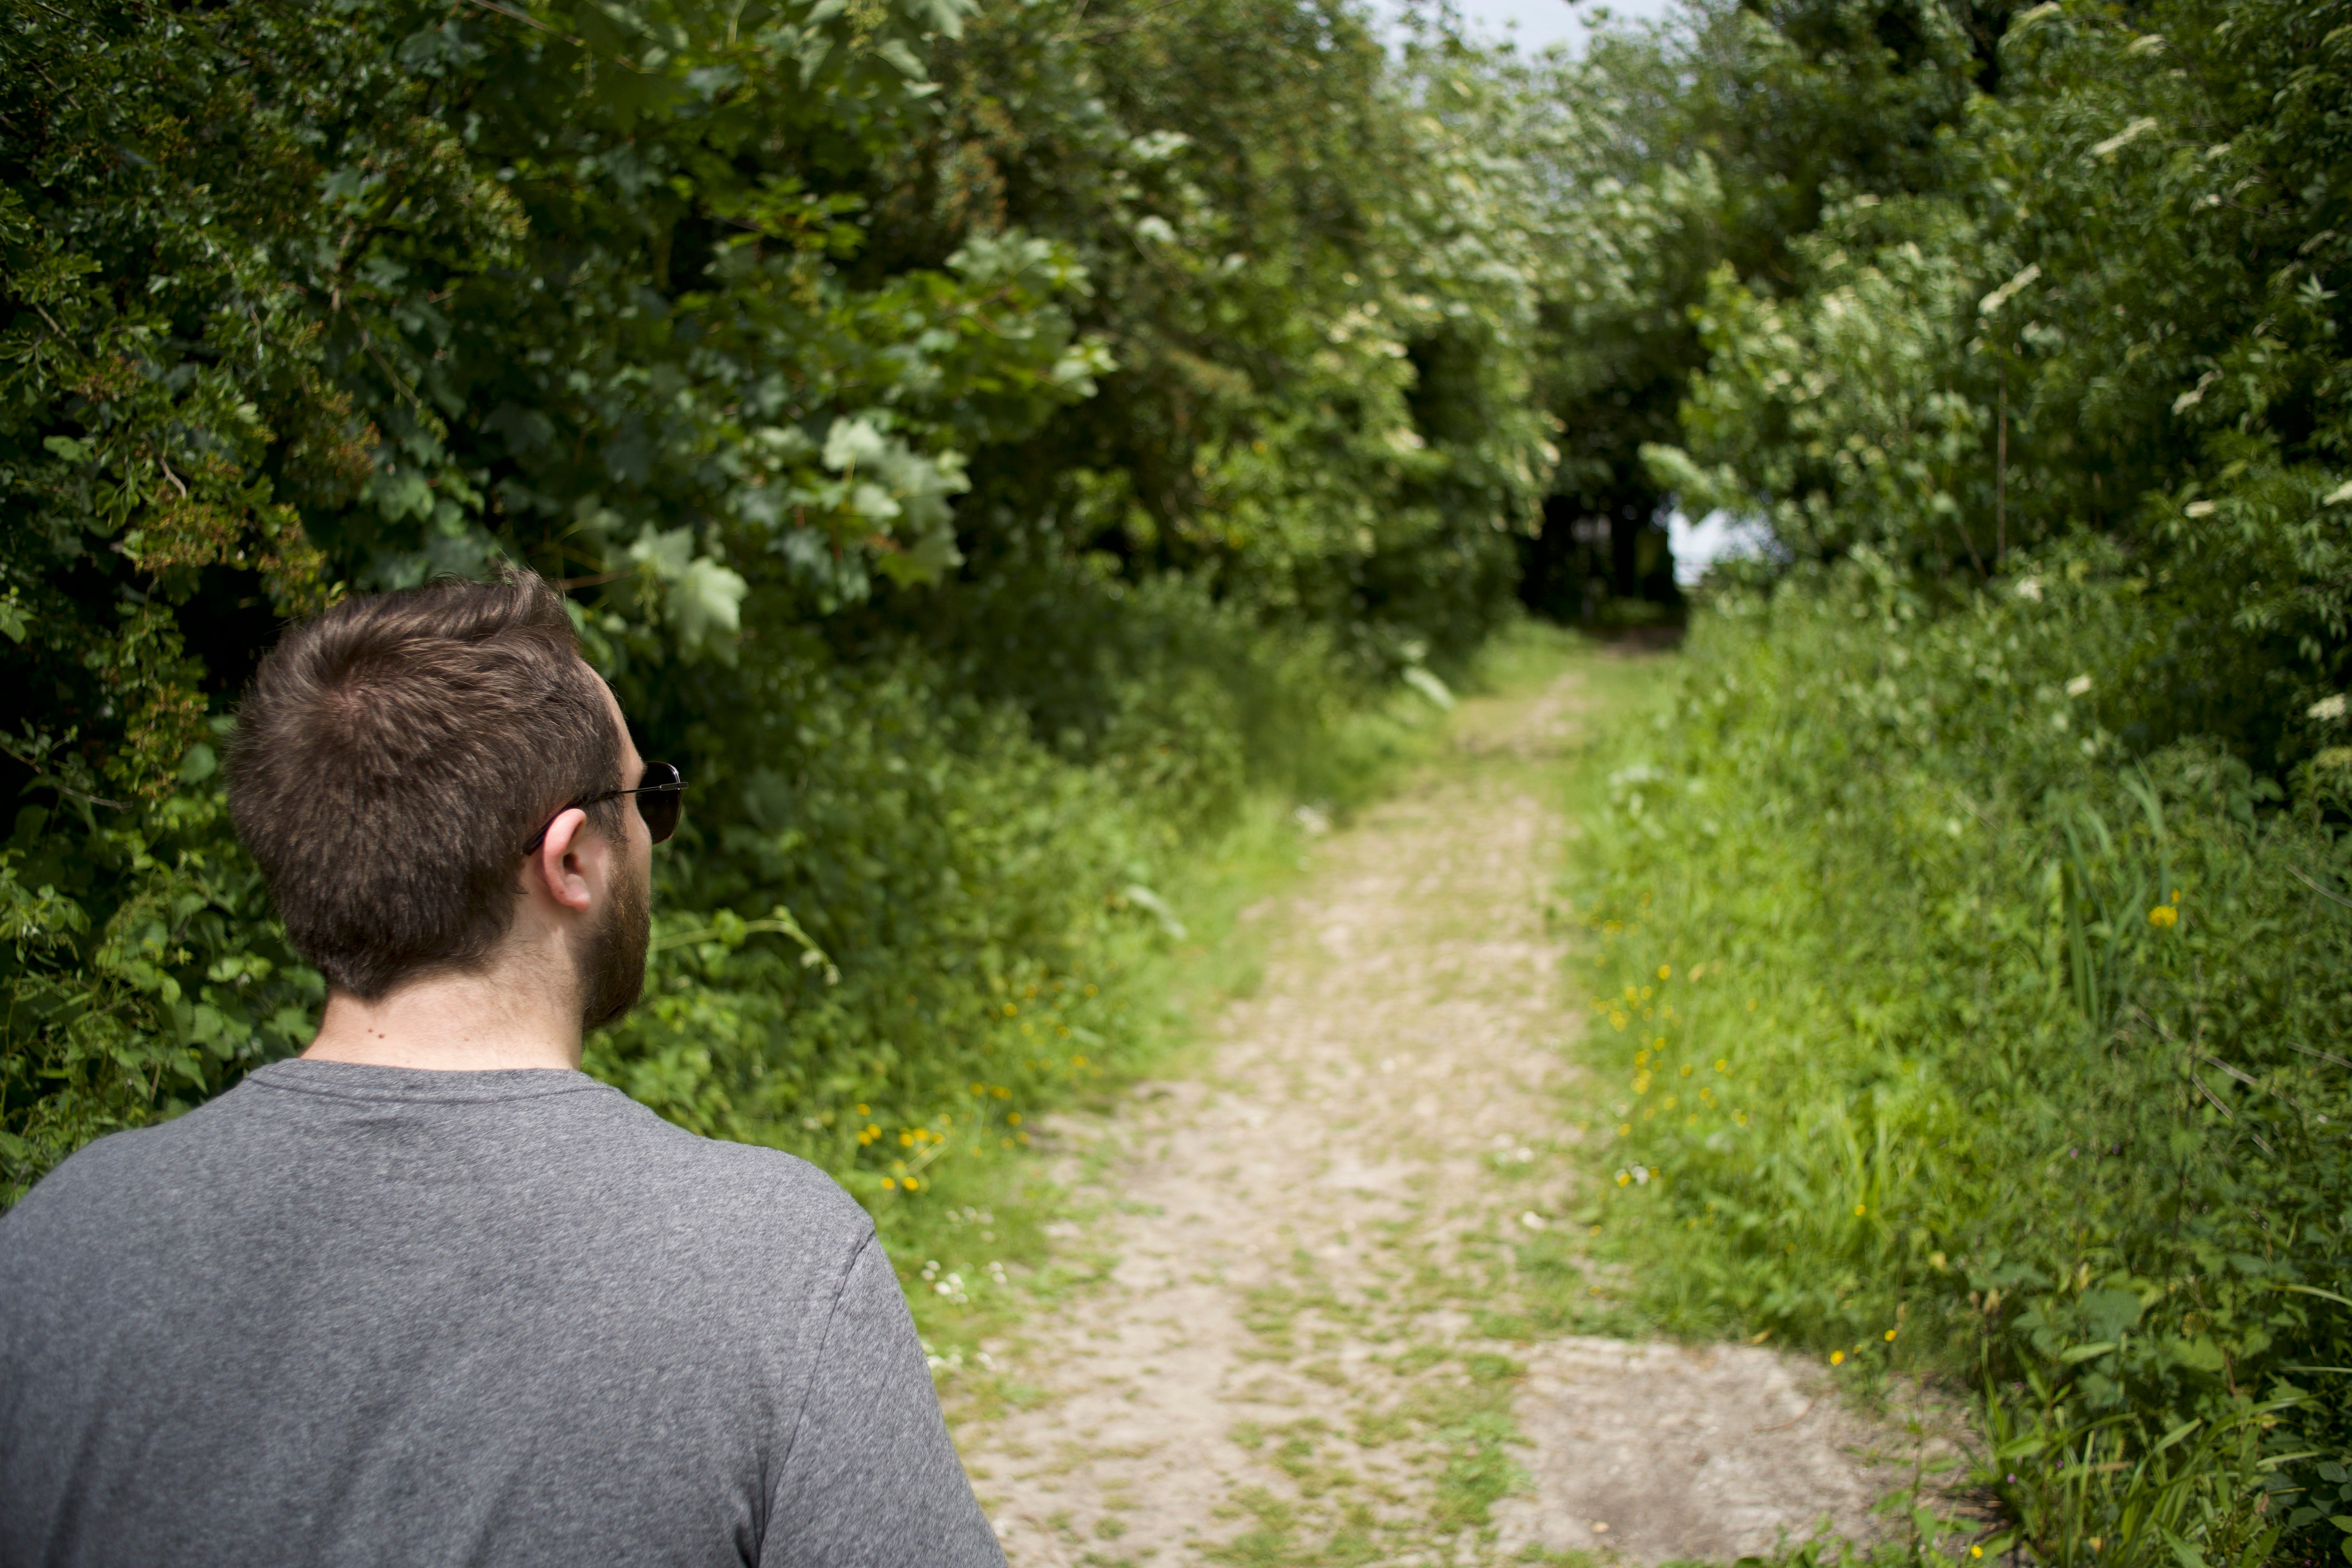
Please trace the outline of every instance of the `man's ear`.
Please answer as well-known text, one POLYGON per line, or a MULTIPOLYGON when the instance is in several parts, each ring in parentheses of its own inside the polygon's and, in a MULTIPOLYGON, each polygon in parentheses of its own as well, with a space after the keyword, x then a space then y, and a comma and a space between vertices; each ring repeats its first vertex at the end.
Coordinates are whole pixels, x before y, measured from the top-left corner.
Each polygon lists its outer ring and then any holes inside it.
POLYGON ((581 913, 590 909, 594 894, 583 860, 593 853, 594 836, 587 832, 587 813, 573 806, 561 813, 551 823, 538 850, 527 861, 524 872, 528 892, 544 889, 558 904, 581 913))

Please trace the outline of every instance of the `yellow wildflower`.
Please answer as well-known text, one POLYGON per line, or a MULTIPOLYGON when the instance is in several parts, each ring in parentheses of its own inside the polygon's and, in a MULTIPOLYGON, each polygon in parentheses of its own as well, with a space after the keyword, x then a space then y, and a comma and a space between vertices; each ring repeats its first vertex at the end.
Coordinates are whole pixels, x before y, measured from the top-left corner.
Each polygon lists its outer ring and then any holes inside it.
POLYGON ((2159 905, 2152 908, 2147 914, 2151 925, 2158 929, 2170 929, 2177 925, 2179 918, 2178 909, 2170 905, 2159 905))
POLYGON ((1657 971, 1657 978, 1663 981, 1671 977, 1672 970, 1671 966, 1662 964, 1657 971))
POLYGON ((1897 1331, 1891 1328, 1884 1332, 1884 1340, 1890 1342, 1895 1341, 1897 1335, 1897 1331))
POLYGON ((1856 1217, 1864 1217, 1866 1214, 1866 1205, 1857 1204, 1853 1211, 1856 1217))
POLYGON ((1830 1364, 1834 1367, 1842 1364, 1846 1356, 1843 1351, 1832 1352, 1830 1358, 1830 1364))

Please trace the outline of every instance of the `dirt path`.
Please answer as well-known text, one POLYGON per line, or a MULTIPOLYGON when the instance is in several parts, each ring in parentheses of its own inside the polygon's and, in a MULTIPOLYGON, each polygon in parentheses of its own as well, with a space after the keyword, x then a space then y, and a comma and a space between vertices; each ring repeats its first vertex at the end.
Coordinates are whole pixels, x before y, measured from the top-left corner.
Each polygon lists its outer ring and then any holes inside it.
POLYGON ((1102 1173, 1110 1218, 1074 1245, 1107 1247, 1119 1259, 1107 1280, 994 1354, 1046 1396, 1016 1412, 958 1420, 958 1441, 1014 1565, 1559 1563, 1570 1552, 1647 1563, 1758 1552, 1826 1518, 1846 1533, 1866 1533, 1874 1436, 1841 1412, 1803 1366, 1748 1348, 1703 1350, 1558 1335, 1570 1296, 1602 1289, 1577 1252, 1569 1159, 1577 1071, 1561 1048, 1580 1016, 1559 992, 1562 944, 1546 930, 1542 903, 1572 831, 1550 803, 1591 695, 1573 668, 1534 693, 1467 702, 1453 721, 1451 754, 1402 794, 1324 843, 1305 885, 1271 909, 1265 981, 1220 1022, 1209 1067, 1195 1079, 1147 1084, 1117 1116, 1051 1123, 1069 1178, 1102 1173))

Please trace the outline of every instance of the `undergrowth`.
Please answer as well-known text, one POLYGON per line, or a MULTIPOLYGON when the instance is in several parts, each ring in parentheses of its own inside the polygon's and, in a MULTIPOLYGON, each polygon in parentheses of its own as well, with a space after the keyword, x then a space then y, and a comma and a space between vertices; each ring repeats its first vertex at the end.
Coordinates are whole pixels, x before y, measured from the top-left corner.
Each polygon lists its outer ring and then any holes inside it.
POLYGON ((2352 1534, 2352 1302, 2344 1259, 2352 1250, 2351 837, 2342 831, 2352 779, 2325 755, 2279 786, 2207 742, 2136 753, 2125 744, 2142 660, 2161 643, 2114 556, 2050 557, 2001 590, 1941 601, 1871 556, 1717 604, 1586 775, 1582 840, 1562 898, 1590 934, 1571 963, 1598 1089, 1587 1110, 1595 1200, 1581 1218, 1649 1324, 1676 1335, 1761 1337, 1811 1353, 1856 1393, 1899 1373, 1967 1389, 1980 1442, 1971 1478, 2001 1522, 1979 1529, 1921 1514, 1900 1549, 2107 1565, 2335 1561, 2352 1534))

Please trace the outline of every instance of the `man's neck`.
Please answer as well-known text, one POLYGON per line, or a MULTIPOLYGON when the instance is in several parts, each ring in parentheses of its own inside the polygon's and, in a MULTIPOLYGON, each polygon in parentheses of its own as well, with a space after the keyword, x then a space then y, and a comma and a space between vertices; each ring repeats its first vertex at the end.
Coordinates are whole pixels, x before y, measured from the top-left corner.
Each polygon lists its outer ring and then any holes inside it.
POLYGON ((576 1068, 581 1062, 583 1037, 576 998, 502 967, 491 971, 427 977, 369 1002, 340 991, 331 992, 320 1029, 302 1057, 310 1059, 425 1070, 489 1070, 524 1068, 576 1068))

